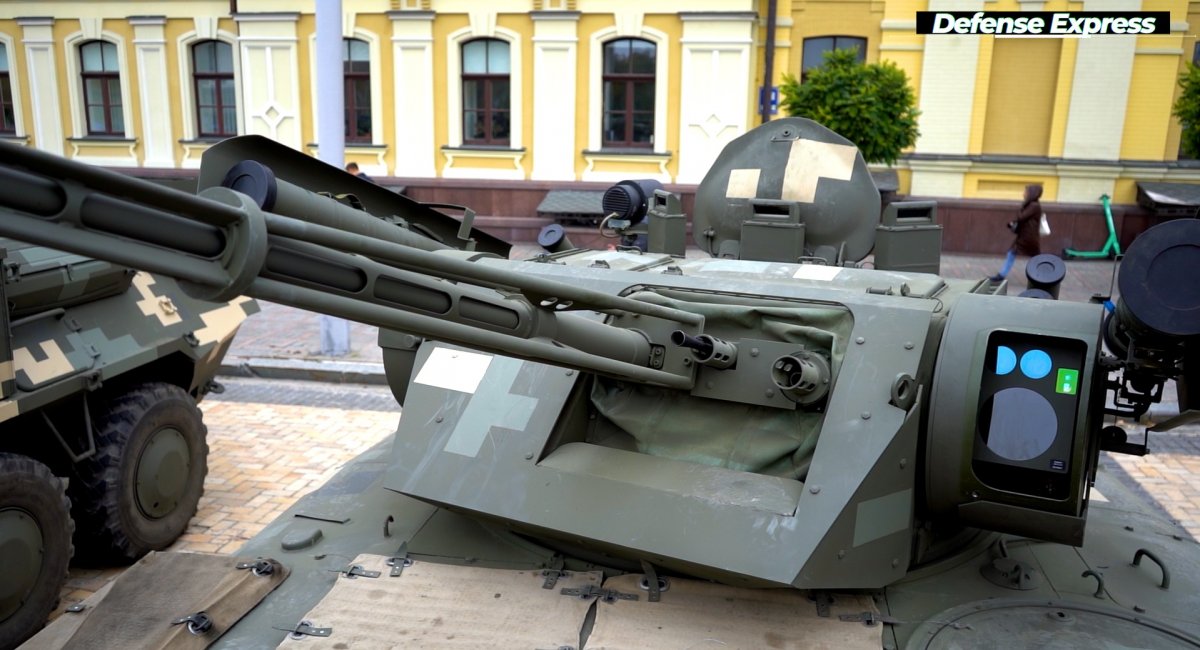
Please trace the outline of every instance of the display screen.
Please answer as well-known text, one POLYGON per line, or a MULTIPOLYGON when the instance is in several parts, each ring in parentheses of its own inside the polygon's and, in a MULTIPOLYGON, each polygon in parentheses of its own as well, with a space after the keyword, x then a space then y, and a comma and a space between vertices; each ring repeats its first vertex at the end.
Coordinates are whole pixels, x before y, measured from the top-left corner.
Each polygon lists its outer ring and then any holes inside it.
POLYGON ((996 331, 989 336, 978 404, 972 468, 981 482, 996 489, 1050 498, 1065 498, 1068 492, 1079 394, 1079 384, 1087 346, 1078 340, 1016 332, 996 331))

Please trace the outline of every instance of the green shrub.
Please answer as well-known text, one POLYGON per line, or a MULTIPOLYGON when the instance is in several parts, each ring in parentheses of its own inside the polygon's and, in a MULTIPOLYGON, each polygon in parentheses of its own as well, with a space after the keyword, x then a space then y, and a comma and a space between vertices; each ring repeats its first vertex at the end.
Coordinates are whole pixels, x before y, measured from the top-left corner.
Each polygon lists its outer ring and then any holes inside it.
POLYGON ((1187 63, 1185 72, 1179 76, 1178 83, 1181 91, 1173 107, 1172 114, 1178 118, 1182 126, 1181 145, 1185 155, 1192 158, 1200 158, 1200 68, 1191 63, 1187 63))
POLYGON ((901 151, 915 144, 918 134, 915 94, 904 71, 891 62, 868 64, 859 63, 854 49, 840 49, 826 52, 821 66, 810 71, 802 84, 793 75, 785 74, 781 89, 783 109, 790 115, 811 119, 838 133, 858 146, 865 160, 870 163, 894 164, 901 151))

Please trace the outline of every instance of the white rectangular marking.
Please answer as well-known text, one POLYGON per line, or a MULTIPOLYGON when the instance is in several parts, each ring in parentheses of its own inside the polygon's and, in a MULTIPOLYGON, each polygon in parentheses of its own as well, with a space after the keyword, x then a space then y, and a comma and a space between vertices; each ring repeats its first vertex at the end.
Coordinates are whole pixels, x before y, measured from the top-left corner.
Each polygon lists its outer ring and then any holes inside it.
POLYGON ((703 264, 702 271, 719 272, 746 273, 761 274, 766 272, 772 263, 768 262, 744 261, 740 260, 713 260, 703 264))
POLYGON ((792 142, 785 171, 781 198, 786 201, 797 201, 803 203, 814 203, 820 177, 847 181, 852 179, 857 152, 855 146, 821 142, 805 139, 799 139, 792 142))
POLYGON ((831 281, 835 279, 841 270, 839 267, 828 266, 816 264, 804 264, 792 275, 795 279, 802 279, 824 281, 831 281))
POLYGON ((416 383, 465 393, 474 394, 487 371, 493 357, 489 355, 445 348, 437 347, 431 353, 413 381, 416 383))
POLYGON ((730 170, 729 179, 727 185, 726 198, 741 198, 752 199, 757 197, 757 191, 761 170, 757 169, 736 169, 730 170))

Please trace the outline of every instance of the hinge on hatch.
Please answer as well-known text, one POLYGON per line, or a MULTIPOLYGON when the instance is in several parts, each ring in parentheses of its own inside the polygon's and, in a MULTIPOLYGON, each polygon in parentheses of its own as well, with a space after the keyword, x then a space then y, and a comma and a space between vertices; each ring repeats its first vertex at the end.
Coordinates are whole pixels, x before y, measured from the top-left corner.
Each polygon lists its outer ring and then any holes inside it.
POLYGON ((620 592, 615 590, 605 589, 592 585, 588 585, 578 588, 564 588, 559 591, 563 595, 579 597, 582 600, 587 600, 595 597, 606 603, 610 603, 620 600, 639 600, 638 594, 629 594, 620 592))
POLYGON ((298 640, 306 636, 321 637, 329 637, 332 633, 332 627, 315 627, 311 621, 303 620, 296 625, 288 628, 280 627, 274 627, 271 629, 288 632, 289 639, 298 640))
POLYGON ((564 564, 563 556, 555 555, 549 562, 547 567, 541 572, 544 579, 542 586, 543 589, 553 589, 559 578, 566 574, 563 570, 564 564))
POLYGON ((843 614, 838 617, 840 621, 847 622, 857 622, 862 623, 868 627, 872 627, 880 623, 893 624, 900 623, 896 619, 868 611, 855 614, 843 614))
POLYGON ((640 583, 640 587, 648 592, 648 602, 659 602, 661 599, 661 592, 666 590, 669 584, 665 578, 658 577, 654 568, 650 562, 642 559, 641 564, 644 575, 640 583))
POLYGON ((815 605, 818 617, 827 618, 830 616, 830 607, 833 603, 834 599, 830 594, 819 591, 815 591, 810 594, 809 599, 813 601, 815 605))
POLYGON ((341 569, 332 569, 331 571, 337 572, 349 579, 355 579, 359 577, 372 578, 377 578, 381 576, 381 571, 367 570, 360 565, 354 564, 341 569))
POLYGON ((407 542, 403 542, 394 556, 387 559, 386 564, 391 567, 390 573, 390 577, 401 577, 404 568, 411 566, 415 562, 408 557, 407 548, 407 542))

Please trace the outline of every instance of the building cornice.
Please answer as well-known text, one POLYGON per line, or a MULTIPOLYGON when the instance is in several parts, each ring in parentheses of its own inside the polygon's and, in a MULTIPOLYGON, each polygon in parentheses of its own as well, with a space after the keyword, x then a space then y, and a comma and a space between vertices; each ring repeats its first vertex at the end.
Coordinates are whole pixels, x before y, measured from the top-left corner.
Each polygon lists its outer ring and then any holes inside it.
POLYGON ((436 13, 434 11, 420 10, 412 10, 410 11, 389 11, 385 14, 391 21, 432 21, 435 17, 436 13))
POLYGON ((732 12, 709 11, 705 12, 679 12, 677 15, 682 22, 695 21, 728 22, 734 21, 751 22, 757 21, 759 15, 754 12, 732 12))
POLYGON ((160 26, 166 24, 166 17, 159 15, 152 16, 144 15, 140 15, 138 16, 129 16, 127 19, 130 24, 136 26, 160 26))
POLYGON ((243 12, 233 14, 234 22, 298 22, 300 16, 300 12, 260 12, 248 13, 243 12))
POLYGON ((533 11, 529 13, 530 19, 536 21, 578 21, 581 16, 581 12, 577 11, 560 11, 547 10, 543 11, 533 11))

